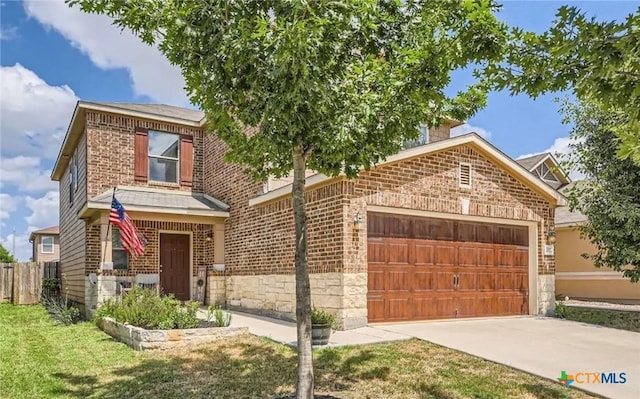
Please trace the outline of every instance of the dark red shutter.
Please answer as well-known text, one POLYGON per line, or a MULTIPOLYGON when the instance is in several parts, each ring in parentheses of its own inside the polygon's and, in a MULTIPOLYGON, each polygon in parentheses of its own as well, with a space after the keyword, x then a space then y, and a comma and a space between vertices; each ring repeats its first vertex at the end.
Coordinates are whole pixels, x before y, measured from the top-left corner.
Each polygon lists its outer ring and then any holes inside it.
POLYGON ((192 186, 193 182, 194 157, 193 150, 193 138, 190 136, 181 136, 180 143, 180 181, 182 185, 188 186, 192 186))
POLYGON ((135 153, 134 157, 135 173, 135 181, 148 181, 148 171, 149 167, 148 160, 148 130, 143 128, 135 128, 135 153))

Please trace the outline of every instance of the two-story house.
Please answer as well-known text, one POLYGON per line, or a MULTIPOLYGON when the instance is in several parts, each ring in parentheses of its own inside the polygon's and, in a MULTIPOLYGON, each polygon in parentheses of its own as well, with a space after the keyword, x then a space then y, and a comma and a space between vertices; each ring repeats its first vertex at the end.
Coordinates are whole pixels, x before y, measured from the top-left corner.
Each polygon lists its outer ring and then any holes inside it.
MULTIPOLYGON (((290 179, 272 179, 264 184, 253 183, 240 166, 223 161, 228 146, 215 135, 206 133, 206 122, 202 112, 163 105, 78 102, 51 177, 60 182, 60 223, 61 265, 71 299, 91 310, 106 297, 117 295, 119 283, 154 276, 161 291, 183 299, 195 298, 199 293, 198 281, 204 282, 204 301, 289 318, 295 314, 294 231, 290 179), (122 250, 117 229, 109 227, 108 217, 114 186, 118 198, 149 242, 143 255, 133 260, 122 250)), ((548 313, 554 303, 554 258, 544 251, 553 223, 555 206, 566 204, 563 196, 476 134, 450 137, 450 129, 459 122, 450 121, 436 129, 422 128, 424 144, 400 152, 353 180, 308 172, 307 191, 310 279, 314 306, 334 312, 344 328, 355 328, 371 322, 548 313)))
POLYGON ((59 260, 60 249, 59 240, 59 226, 53 226, 44 229, 36 230, 30 233, 29 241, 32 245, 32 262, 46 262, 59 260))

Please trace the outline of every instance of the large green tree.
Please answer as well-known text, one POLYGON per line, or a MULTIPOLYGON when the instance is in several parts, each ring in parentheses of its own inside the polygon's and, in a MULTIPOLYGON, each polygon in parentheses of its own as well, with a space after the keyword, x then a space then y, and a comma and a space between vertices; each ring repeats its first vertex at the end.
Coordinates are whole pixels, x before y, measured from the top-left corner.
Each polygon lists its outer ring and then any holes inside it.
POLYGON ((513 30, 506 62, 491 69, 493 81, 498 88, 508 88, 514 93, 524 92, 534 96, 549 92, 571 90, 577 98, 599 108, 603 111, 626 115, 623 123, 610 127, 620 139, 618 143, 617 154, 623 158, 631 158, 635 163, 640 164, 640 8, 622 21, 598 21, 594 18, 590 18, 576 7, 564 6, 558 9, 557 17, 550 29, 540 35, 517 28, 513 30))
POLYGON ((566 102, 561 106, 567 122, 573 125, 571 135, 573 139, 572 166, 579 172, 587 176, 587 180, 577 181, 569 192, 570 208, 580 212, 587 216, 587 222, 580 227, 582 234, 595 246, 595 253, 585 254, 598 267, 610 267, 617 271, 623 271, 625 276, 633 282, 640 281, 640 201, 640 166, 629 158, 621 159, 617 154, 621 139, 611 127, 627 123, 628 114, 603 111, 599 106, 586 102, 574 104, 566 102))
POLYGON ((15 263, 16 261, 15 257, 6 249, 0 243, 0 263, 15 263))
POLYGON ((80 6, 84 11, 109 15, 119 27, 130 29, 147 43, 157 45, 170 61, 181 68, 191 101, 205 112, 211 130, 228 144, 227 160, 245 165, 257 180, 294 173, 292 193, 295 228, 296 309, 298 348, 298 398, 311 398, 313 394, 309 279, 307 265, 307 240, 304 190, 306 168, 332 176, 343 174, 350 178, 400 150, 404 140, 417 139, 419 123, 438 124, 444 116, 465 120, 486 103, 486 87, 478 83, 450 98, 445 93, 453 70, 468 67, 482 68, 501 59, 507 28, 493 16, 496 6, 493 1, 448 0, 432 1, 366 0, 184 0, 72 0, 71 4, 80 6), (245 134, 245 126, 259 127, 259 131, 252 135, 245 134))

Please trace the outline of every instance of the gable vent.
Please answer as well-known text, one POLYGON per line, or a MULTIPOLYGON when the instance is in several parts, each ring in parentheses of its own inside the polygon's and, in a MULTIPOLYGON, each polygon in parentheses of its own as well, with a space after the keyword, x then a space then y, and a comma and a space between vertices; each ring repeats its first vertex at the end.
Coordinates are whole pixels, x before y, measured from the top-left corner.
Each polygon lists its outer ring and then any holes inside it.
POLYGON ((469 188, 471 187, 471 165, 467 163, 460 163, 459 172, 459 183, 460 187, 469 188))

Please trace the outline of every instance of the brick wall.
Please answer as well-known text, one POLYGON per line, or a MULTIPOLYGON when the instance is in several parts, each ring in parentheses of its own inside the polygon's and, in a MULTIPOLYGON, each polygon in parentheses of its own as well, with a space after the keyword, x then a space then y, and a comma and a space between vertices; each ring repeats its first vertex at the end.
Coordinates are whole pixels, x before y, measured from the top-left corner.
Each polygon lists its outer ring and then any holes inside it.
MULTIPOLYGON (((370 171, 363 172, 359 178, 346 184, 347 197, 350 204, 346 213, 350 215, 359 212, 365 217, 367 205, 373 205, 414 209, 457 214, 461 213, 460 198, 468 198, 470 202, 469 215, 533 221, 539 224, 539 274, 554 274, 553 257, 543 256, 542 249, 546 239, 543 234, 554 221, 554 210, 546 200, 503 170, 493 164, 469 146, 462 146, 433 154, 427 155, 382 166, 370 171), (459 187, 459 162, 472 164, 472 189, 459 187)), ((351 246, 345 268, 346 272, 366 272, 366 242, 362 241, 358 247, 351 246)), ((366 219, 361 230, 366 231, 366 219)))
MULTIPOLYGON (((544 233, 553 222, 553 211, 546 200, 468 146, 464 146, 449 150, 383 166, 361 174, 358 179, 351 181, 339 180, 318 188, 313 188, 306 193, 309 237, 309 265, 311 273, 343 272, 352 273, 366 272, 366 217, 367 205, 395 207, 460 214, 460 197, 470 198, 470 215, 539 222, 539 274, 552 274, 554 270, 553 258, 541 255, 545 239, 544 233), (458 169, 460 161, 472 164, 472 189, 459 188, 458 169), (352 222, 358 212, 365 222, 357 229, 352 222)), ((248 207, 249 199, 254 198, 260 187, 249 182, 239 166, 226 164, 222 160, 224 145, 213 135, 205 143, 214 154, 206 159, 212 167, 205 166, 205 191, 231 205, 231 215, 226 224, 225 260, 230 275, 265 274, 294 274, 294 230, 291 198, 283 198, 255 207, 248 207)))
POLYGON ((429 142, 435 142, 444 140, 450 138, 450 132, 451 126, 447 124, 437 127, 429 128, 429 142))
POLYGON ((86 121, 88 160, 88 181, 87 190, 89 197, 100 194, 118 185, 148 187, 198 192, 203 192, 203 160, 204 148, 203 143, 204 133, 203 129, 119 115, 114 114, 86 111, 86 121), (193 136, 194 163, 193 186, 182 186, 178 183, 148 182, 134 181, 134 140, 136 127, 143 127, 151 130, 193 136))

